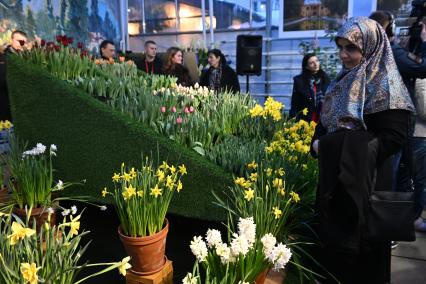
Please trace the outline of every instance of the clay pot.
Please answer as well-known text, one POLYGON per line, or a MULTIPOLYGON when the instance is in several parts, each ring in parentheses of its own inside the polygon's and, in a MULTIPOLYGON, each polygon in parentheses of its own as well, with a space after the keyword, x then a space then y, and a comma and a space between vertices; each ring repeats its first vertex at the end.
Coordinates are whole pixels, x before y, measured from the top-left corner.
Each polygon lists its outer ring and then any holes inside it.
POLYGON ((263 270, 258 276, 255 281, 255 284, 264 284, 267 277, 268 273, 270 270, 268 267, 267 269, 263 270))
POLYGON ((141 237, 128 237, 123 234, 120 227, 118 229, 118 233, 128 255, 131 256, 132 272, 138 275, 150 275, 162 270, 167 261, 167 259, 165 255, 166 241, 169 225, 167 219, 165 219, 164 228, 159 232, 151 236, 141 237))
MULTIPOLYGON (((28 225, 29 229, 33 227, 34 220, 36 223, 36 230, 38 234, 40 231, 41 226, 48 220, 48 217, 49 213, 48 213, 46 208, 41 207, 37 207, 32 209, 28 225)), ((27 215, 25 209, 23 209, 15 207, 12 212, 16 215, 24 222, 26 221, 27 215)), ((54 212, 50 217, 50 226, 52 227, 57 224, 56 223, 56 213, 54 212)))

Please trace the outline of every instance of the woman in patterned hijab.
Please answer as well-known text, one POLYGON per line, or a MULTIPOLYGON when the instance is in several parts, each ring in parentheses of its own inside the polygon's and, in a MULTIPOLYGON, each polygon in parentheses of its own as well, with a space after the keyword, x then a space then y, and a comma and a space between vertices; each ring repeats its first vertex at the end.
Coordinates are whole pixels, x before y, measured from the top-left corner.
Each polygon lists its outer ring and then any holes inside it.
POLYGON ((363 115, 394 109, 414 110, 409 94, 398 71, 388 39, 385 32, 377 22, 363 17, 349 19, 339 31, 336 38, 336 42, 344 38, 360 51, 362 55, 361 62, 349 70, 343 61, 343 69, 328 89, 326 93, 321 115, 321 122, 328 132, 333 132, 339 129, 351 129, 356 130, 367 129, 363 119, 363 115))
POLYGON ((317 232, 321 240, 322 248, 319 255, 319 262, 336 278, 326 275, 327 279, 320 279, 321 283, 336 283, 336 279, 344 284, 367 283, 384 284, 390 282, 390 241, 373 241, 369 236, 369 198, 371 190, 390 190, 392 186, 392 155, 398 152, 407 139, 409 117, 414 108, 407 90, 404 85, 395 63, 390 45, 384 30, 377 22, 363 17, 349 19, 337 33, 336 41, 343 67, 336 80, 332 82, 326 92, 319 123, 312 140, 312 154, 319 157, 319 182, 316 196, 317 232))

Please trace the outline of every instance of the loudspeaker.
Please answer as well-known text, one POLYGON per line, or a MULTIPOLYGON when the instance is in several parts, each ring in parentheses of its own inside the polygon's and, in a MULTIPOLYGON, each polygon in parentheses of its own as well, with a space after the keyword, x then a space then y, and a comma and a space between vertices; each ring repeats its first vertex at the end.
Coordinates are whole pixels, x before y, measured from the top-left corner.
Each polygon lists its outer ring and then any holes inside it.
POLYGON ((262 36, 254 35, 238 35, 237 38, 236 63, 237 75, 261 75, 262 67, 262 36))

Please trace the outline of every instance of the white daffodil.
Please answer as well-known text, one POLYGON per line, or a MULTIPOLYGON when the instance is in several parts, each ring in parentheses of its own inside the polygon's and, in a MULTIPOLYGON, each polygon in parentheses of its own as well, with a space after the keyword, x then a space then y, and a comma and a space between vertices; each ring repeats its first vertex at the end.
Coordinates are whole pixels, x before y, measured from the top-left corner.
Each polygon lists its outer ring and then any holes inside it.
POLYGON ((239 234, 240 236, 244 236, 247 240, 250 246, 251 246, 255 243, 256 237, 256 225, 254 222, 253 217, 249 217, 249 218, 242 219, 244 218, 239 218, 238 227, 239 234))
POLYGON ((205 242, 203 241, 201 236, 196 237, 195 235, 193 239, 191 242, 190 247, 192 252, 196 257, 199 262, 204 262, 208 254, 208 250, 205 242))
POLYGON ((220 231, 219 231, 215 229, 209 229, 206 234, 206 240, 209 248, 215 247, 216 246, 221 243, 222 243, 221 235, 220 231))

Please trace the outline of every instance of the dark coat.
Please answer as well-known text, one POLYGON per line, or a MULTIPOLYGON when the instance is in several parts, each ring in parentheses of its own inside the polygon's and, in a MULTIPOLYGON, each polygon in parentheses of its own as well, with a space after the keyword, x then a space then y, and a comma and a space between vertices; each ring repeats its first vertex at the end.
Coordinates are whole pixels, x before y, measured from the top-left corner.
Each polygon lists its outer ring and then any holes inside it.
MULTIPOLYGON (((390 243, 369 241, 366 224, 369 214, 369 194, 371 190, 391 190, 392 169, 391 156, 400 150, 403 143, 407 139, 409 112, 402 110, 388 110, 377 113, 364 115, 364 121, 367 126, 368 131, 361 131, 343 130, 328 134, 323 126, 319 122, 312 141, 319 139, 319 182, 316 199, 316 209, 318 220, 318 225, 316 229, 324 247, 324 253, 320 262, 343 283, 377 283, 384 284, 389 276, 390 262, 390 243), (377 170, 376 180, 373 179, 377 170)), ((336 283, 332 281, 323 283, 336 283)))
POLYGON ((175 64, 175 68, 172 70, 163 70, 164 74, 172 76, 177 77, 177 84, 181 84, 183 86, 192 86, 193 84, 189 74, 189 71, 184 65, 180 64, 175 64))
MULTIPOLYGON (((310 87, 310 83, 308 77, 302 74, 293 77, 294 82, 291 102, 290 117, 294 117, 299 114, 298 119, 303 119, 307 121, 311 121, 312 113, 316 111, 315 100, 311 92, 310 87), (304 108, 308 108, 308 113, 306 116, 300 113, 304 108)), ((323 94, 324 95, 330 83, 330 80, 326 73, 322 71, 321 80, 321 85, 320 87, 323 94)))
POLYGON ((7 85, 6 76, 6 67, 7 55, 10 54, 14 54, 17 52, 13 50, 11 46, 8 46, 4 51, 3 53, 0 53, 0 120, 7 120, 11 121, 12 120, 11 113, 10 104, 7 85))
POLYGON ((153 62, 147 62, 145 58, 145 56, 142 60, 138 61, 135 61, 135 63, 138 69, 146 73, 155 74, 163 74, 162 67, 163 64, 161 60, 158 56, 156 56, 153 62))
MULTIPOLYGON (((221 87, 221 91, 227 90, 230 91, 236 92, 240 92, 240 86, 237 74, 236 73, 232 68, 225 64, 222 68, 222 74, 220 82, 221 87)), ((200 86, 210 87, 209 86, 209 81, 210 75, 213 69, 213 67, 211 67, 208 69, 203 70, 202 74, 200 78, 200 86)))

